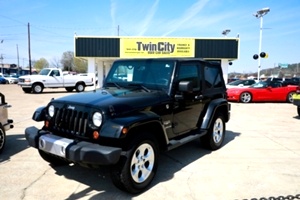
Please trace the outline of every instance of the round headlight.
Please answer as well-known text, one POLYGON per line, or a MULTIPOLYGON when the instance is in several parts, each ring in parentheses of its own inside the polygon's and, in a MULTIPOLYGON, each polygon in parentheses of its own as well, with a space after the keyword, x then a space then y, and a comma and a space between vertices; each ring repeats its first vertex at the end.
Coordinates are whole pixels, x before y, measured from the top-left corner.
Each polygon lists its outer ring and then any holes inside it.
POLYGON ((102 123, 102 114, 100 112, 96 112, 93 114, 92 121, 93 119, 93 124, 98 127, 100 127, 100 126, 102 123))
POLYGON ((53 117, 55 113, 55 107, 52 105, 51 104, 48 108, 48 113, 50 117, 53 117))

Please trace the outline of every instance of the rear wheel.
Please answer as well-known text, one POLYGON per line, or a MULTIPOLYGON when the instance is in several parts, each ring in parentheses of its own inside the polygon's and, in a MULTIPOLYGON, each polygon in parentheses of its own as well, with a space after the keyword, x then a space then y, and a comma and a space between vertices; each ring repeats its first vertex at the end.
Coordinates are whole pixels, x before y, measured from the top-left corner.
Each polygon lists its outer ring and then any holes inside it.
POLYGON ((33 85, 32 88, 33 93, 39 94, 37 93, 42 93, 43 89, 43 85, 39 83, 37 83, 33 85))
POLYGON ((295 95, 295 92, 290 92, 289 94, 288 92, 287 99, 288 104, 289 103, 293 103, 293 98, 292 97, 294 93, 295 95))
POLYGON ((75 87, 76 91, 78 92, 82 92, 85 90, 85 86, 84 83, 77 83, 75 87))
POLYGON ((111 174, 112 180, 115 186, 122 190, 132 193, 139 193, 146 189, 153 179, 156 173, 158 162, 159 152, 156 140, 155 138, 148 134, 148 135, 141 133, 142 137, 140 138, 136 138, 131 142, 130 148, 127 152, 127 156, 122 157, 118 163, 111 168, 111 174))
POLYGON ((38 150, 39 153, 42 158, 53 166, 60 166, 69 164, 70 163, 66 161, 57 157, 47 153, 41 150, 38 150))
POLYGON ((247 103, 251 102, 252 98, 252 95, 248 92, 245 92, 241 93, 240 97, 240 101, 243 103, 247 103))
POLYGON ((298 116, 300 117, 300 106, 298 106, 297 109, 298 116))
POLYGON ((225 136, 225 125, 224 116, 221 114, 216 114, 214 117, 207 134, 201 138, 201 143, 207 148, 212 150, 216 150, 220 148, 224 140, 225 136))
POLYGON ((0 123, 0 154, 2 152, 5 145, 6 140, 6 136, 5 131, 2 125, 0 123))

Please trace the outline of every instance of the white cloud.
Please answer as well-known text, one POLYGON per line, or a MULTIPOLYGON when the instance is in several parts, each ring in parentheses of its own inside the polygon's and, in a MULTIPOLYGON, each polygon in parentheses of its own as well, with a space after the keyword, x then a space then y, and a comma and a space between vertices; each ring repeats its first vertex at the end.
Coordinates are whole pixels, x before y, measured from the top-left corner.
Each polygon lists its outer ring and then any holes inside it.
POLYGON ((209 1, 210 0, 200 0, 194 4, 190 7, 184 12, 183 16, 182 16, 178 19, 174 20, 171 24, 170 23, 168 28, 170 30, 162 35, 164 36, 167 36, 178 29, 182 27, 181 26, 190 20, 198 14, 205 6, 209 1))
POLYGON ((142 36, 147 31, 149 27, 149 25, 151 22, 155 14, 158 7, 159 1, 160 0, 156 0, 155 3, 154 3, 149 11, 148 15, 147 15, 142 24, 143 24, 141 28, 141 32, 138 35, 142 36))

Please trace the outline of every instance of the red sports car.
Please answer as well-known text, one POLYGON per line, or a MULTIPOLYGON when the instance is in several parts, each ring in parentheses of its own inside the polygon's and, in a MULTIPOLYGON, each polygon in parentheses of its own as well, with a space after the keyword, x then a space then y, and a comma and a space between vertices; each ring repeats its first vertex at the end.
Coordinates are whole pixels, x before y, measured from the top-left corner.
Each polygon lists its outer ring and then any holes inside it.
POLYGON ((293 100, 292 96, 296 91, 297 86, 293 85, 286 85, 282 82, 271 81, 262 81, 257 83, 256 83, 251 86, 248 88, 231 88, 227 89, 227 100, 230 101, 234 101, 246 103, 253 102, 274 102, 276 101, 293 103, 293 100))

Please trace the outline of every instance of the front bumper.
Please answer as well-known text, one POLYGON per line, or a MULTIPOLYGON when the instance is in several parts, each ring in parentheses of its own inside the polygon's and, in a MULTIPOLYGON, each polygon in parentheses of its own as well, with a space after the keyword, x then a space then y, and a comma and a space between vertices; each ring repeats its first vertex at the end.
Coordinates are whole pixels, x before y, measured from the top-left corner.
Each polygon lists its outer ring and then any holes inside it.
POLYGON ((293 97, 293 104, 297 106, 300 106, 300 94, 293 94, 292 99, 293 97))
POLYGON ((54 135, 49 132, 37 129, 37 128, 32 126, 25 129, 25 136, 30 146, 44 151, 49 153, 63 158, 69 161, 76 163, 88 164, 97 165, 109 165, 116 164, 119 160, 122 152, 121 148, 105 146, 84 141, 76 142, 73 140, 61 137, 54 135))

